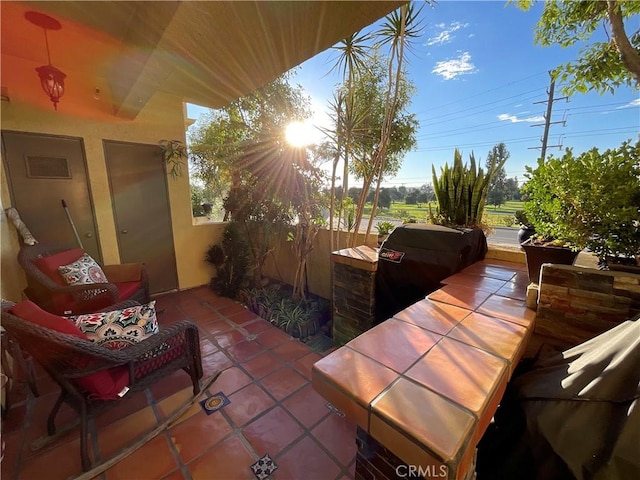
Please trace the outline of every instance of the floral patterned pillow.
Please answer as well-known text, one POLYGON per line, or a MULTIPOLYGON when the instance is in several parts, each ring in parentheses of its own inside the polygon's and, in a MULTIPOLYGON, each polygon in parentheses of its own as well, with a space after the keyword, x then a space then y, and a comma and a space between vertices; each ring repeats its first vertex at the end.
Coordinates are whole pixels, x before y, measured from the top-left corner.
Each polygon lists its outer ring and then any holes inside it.
POLYGON ((84 334, 93 342, 111 349, 122 349, 139 342, 159 331, 156 314, 154 300, 148 304, 107 312, 87 314, 69 317, 84 334))
POLYGON ((107 283, 108 281, 102 269, 95 261, 92 257, 85 253, 77 260, 70 264, 58 267, 58 270, 68 285, 79 285, 99 283, 107 283))

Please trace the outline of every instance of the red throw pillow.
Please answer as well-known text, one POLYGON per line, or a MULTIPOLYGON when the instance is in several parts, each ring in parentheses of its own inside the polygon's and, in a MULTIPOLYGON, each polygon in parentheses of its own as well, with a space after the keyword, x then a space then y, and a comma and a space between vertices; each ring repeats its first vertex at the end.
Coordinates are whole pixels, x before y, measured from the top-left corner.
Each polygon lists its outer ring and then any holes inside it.
MULTIPOLYGON (((91 374, 74 380, 79 386, 90 393, 92 397, 107 400, 117 400, 118 395, 129 382, 128 367, 122 366, 91 374)), ((27 300, 14 305, 8 312, 26 321, 54 331, 75 336, 89 341, 86 335, 69 319, 46 312, 33 302, 27 300)))
POLYGON ((70 264, 76 261, 84 254, 84 250, 81 248, 76 248, 74 249, 68 250, 34 260, 35 265, 52 280, 59 285, 66 286, 67 284, 58 270, 58 267, 70 264))

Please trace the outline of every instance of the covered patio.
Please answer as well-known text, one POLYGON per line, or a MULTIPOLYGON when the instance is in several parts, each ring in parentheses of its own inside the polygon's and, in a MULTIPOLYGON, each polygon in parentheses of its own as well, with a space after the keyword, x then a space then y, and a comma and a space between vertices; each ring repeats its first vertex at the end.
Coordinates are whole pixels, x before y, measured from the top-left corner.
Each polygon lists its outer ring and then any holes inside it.
MULTIPOLYGON (((542 341, 553 339, 555 326, 536 336, 536 289, 529 291, 522 251, 493 249, 467 273, 456 274, 421 302, 457 314, 444 319, 418 307, 405 310, 359 342, 357 338, 341 348, 318 351, 288 335, 233 300, 216 295, 208 285, 215 272, 203 259, 206 249, 221 240, 225 223, 197 223, 192 216, 188 174, 171 179, 162 160, 155 162, 155 174, 166 203, 167 238, 158 242, 154 224, 137 225, 138 251, 146 254, 162 247, 171 262, 152 275, 155 280, 174 277, 166 286, 151 287, 161 330, 185 319, 197 324, 205 379, 223 372, 201 399, 220 393, 229 401, 212 414, 196 402, 180 419, 130 455, 95 477, 103 479, 255 479, 251 466, 268 454, 278 468, 266 479, 347 479, 374 478, 356 470, 359 447, 357 433, 375 424, 384 431, 390 452, 405 463, 427 451, 447 470, 447 478, 474 478, 475 448, 490 422, 519 359, 533 356, 542 341), (438 343, 460 347, 460 356, 441 363, 447 383, 439 390, 431 371, 410 372, 438 343), (455 405, 464 428, 430 428, 421 401, 436 396, 433 405, 455 405), (492 373, 471 386, 476 365, 468 359, 473 355, 487 359, 492 373), (400 384, 420 385, 419 395, 384 396, 400 384), (416 349, 402 349, 418 337, 429 338, 416 349), (332 365, 331 353, 348 359, 332 365), (391 335, 380 334, 391 325, 399 326, 391 335)), ((97 260, 104 265, 148 261, 144 256, 134 257, 126 245, 130 231, 123 223, 117 172, 128 178, 126 210, 153 203, 146 177, 131 169, 143 163, 136 155, 117 157, 116 148, 131 146, 155 151, 164 139, 185 140, 185 101, 216 108, 250 92, 405 3, 401 1, 375 2, 88 2, 2 2, 2 114, 1 251, 2 299, 20 302, 27 281, 15 258, 22 245, 3 210, 17 206, 19 194, 37 196, 50 190, 45 182, 20 191, 16 166, 32 153, 9 149, 7 138, 22 138, 27 147, 39 140, 75 143, 80 167, 68 180, 81 178, 81 195, 67 200, 73 212, 88 211, 88 228, 79 232, 97 260), (46 58, 41 32, 24 19, 28 11, 38 11, 56 18, 63 27, 49 34, 50 62, 67 74, 66 90, 55 110, 41 88, 35 70, 46 58), (130 158, 115 172, 115 159, 130 158)), ((35 369, 38 397, 25 382, 25 372, 10 386, 7 417, 2 420, 3 479, 71 478, 82 474, 78 429, 36 451, 32 443, 46 435, 46 419, 58 395, 58 386, 39 368, 35 369)), ((191 397, 190 376, 179 371, 150 388, 136 394, 97 419, 92 449, 98 463, 114 455, 167 419, 191 397)), ((325 229, 309 262, 310 291, 328 299, 332 294, 330 251, 325 229)), ((77 246, 62 209, 52 209, 48 198, 39 196, 35 211, 57 226, 49 230, 70 247, 77 246)), ((602 295, 605 308, 624 291, 625 319, 638 310, 638 275, 602 295)), ((562 299, 552 298, 548 304, 566 306, 576 289, 561 282, 562 299)), ((57 418, 60 424, 72 422, 77 415, 65 405, 57 418)), ((27 218, 41 243, 51 240, 38 222, 27 218)), ((559 272, 555 280, 585 276, 583 271, 559 272)), ((50 158, 63 158, 63 153, 43 149, 50 158)), ((591 284, 578 290, 581 296, 591 296, 591 284)), ((547 314, 546 322, 555 321, 555 311, 547 314)), ((281 248, 277 254, 286 260, 289 253, 281 248)))
MULTIPOLYGON (((231 402, 209 416, 199 404, 193 405, 176 424, 97 478, 107 479, 255 479, 250 466, 267 453, 278 467, 269 479, 356 479, 356 424, 314 390, 311 384, 312 365, 334 350, 317 352, 263 320, 235 301, 218 296, 206 286, 156 297, 160 329, 182 320, 191 320, 197 324, 200 332, 204 379, 223 369, 222 376, 209 388, 208 394, 224 393, 231 402)), ((77 429, 45 448, 33 452, 31 444, 46 434, 46 418, 57 395, 57 386, 39 369, 37 383, 41 396, 34 398, 26 383, 19 383, 13 392, 8 417, 3 423, 3 439, 7 445, 1 475, 6 479, 66 478, 82 474, 77 429)), ((457 275, 453 283, 466 286, 451 294, 434 295, 432 300, 446 309, 490 312, 496 323, 530 324, 534 313, 524 305, 526 283, 522 280, 524 264, 488 260, 475 265, 474 275, 457 275), (503 280, 490 278, 497 273, 503 280), (504 280, 507 272, 512 280, 504 280)), ((171 377, 98 417, 96 451, 104 461, 169 417, 191 395, 190 378, 185 372, 177 372, 171 377)), ((407 309, 396 322, 426 326, 421 309, 407 309)), ((59 414, 59 423, 71 422, 76 414, 69 408, 59 414)), ((411 361, 412 350, 393 353, 394 358, 411 361)), ((496 332, 502 346, 512 342, 496 332)), ((459 315, 455 322, 461 322, 465 315, 459 315)), ((514 330, 514 340, 520 334, 514 330)))

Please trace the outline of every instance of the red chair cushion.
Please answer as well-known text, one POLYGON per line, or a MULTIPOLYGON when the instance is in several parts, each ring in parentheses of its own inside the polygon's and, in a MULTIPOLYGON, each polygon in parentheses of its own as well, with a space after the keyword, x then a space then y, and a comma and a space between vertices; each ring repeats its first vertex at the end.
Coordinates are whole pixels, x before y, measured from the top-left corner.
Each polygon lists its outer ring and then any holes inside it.
POLYGON ((72 263, 79 259, 84 254, 84 250, 81 248, 76 248, 34 260, 35 265, 52 280, 56 283, 63 286, 68 285, 58 271, 58 267, 72 263))
POLYGON ((91 398, 103 400, 116 400, 121 397, 117 396, 123 389, 129 385, 129 370, 127 366, 119 366, 77 379, 78 384, 84 389, 91 393, 91 398))
POLYGON ((120 301, 126 300, 136 293, 140 289, 143 287, 140 281, 135 281, 133 282, 126 282, 115 284, 118 290, 119 296, 120 301))
MULTIPOLYGON (((129 382, 129 375, 127 366, 122 366, 91 374, 74 380, 78 385, 91 394, 93 398, 111 400, 119 398, 118 394, 129 382)), ((87 336, 69 319, 46 312, 33 302, 28 300, 15 304, 8 312, 24 320, 42 327, 62 333, 72 335, 88 341, 87 336)))
POLYGON ((28 300, 16 304, 8 311, 12 314, 22 319, 48 329, 63 333, 72 335, 87 340, 86 335, 69 319, 53 314, 41 309, 38 305, 28 300))

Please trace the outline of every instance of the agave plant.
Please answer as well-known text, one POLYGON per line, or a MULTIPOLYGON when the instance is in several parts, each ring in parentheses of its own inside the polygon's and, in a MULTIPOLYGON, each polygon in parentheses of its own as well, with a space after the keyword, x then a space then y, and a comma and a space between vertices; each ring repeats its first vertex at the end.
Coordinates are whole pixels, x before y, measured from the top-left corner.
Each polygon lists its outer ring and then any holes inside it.
POLYGON ((469 165, 463 164, 461 153, 457 148, 454 153, 454 159, 452 168, 446 162, 442 170, 439 178, 434 167, 432 166, 434 190, 438 205, 438 211, 436 216, 430 211, 431 222, 450 226, 463 226, 472 227, 481 225, 488 191, 491 180, 496 171, 503 167, 504 161, 494 161, 486 174, 482 168, 477 166, 474 154, 470 153, 469 165))

